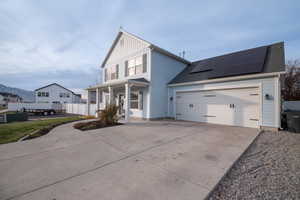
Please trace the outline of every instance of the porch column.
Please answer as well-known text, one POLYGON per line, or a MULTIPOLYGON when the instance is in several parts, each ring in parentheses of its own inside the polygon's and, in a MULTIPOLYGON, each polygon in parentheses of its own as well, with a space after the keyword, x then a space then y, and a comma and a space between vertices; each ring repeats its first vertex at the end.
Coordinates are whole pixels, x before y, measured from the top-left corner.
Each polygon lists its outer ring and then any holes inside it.
POLYGON ((130 87, 129 83, 126 83, 125 86, 125 100, 124 104, 125 108, 124 107, 125 111, 125 120, 128 121, 129 121, 130 113, 129 114, 130 110, 130 87))
POLYGON ((98 112, 100 105, 100 95, 99 97, 100 93, 100 88, 96 88, 96 117, 98 117, 98 112))
POLYGON ((113 93, 113 89, 110 85, 108 88, 109 94, 109 104, 113 104, 114 102, 114 98, 113 100, 114 94, 113 93))
POLYGON ((90 92, 91 91, 87 90, 87 115, 90 115, 90 92))

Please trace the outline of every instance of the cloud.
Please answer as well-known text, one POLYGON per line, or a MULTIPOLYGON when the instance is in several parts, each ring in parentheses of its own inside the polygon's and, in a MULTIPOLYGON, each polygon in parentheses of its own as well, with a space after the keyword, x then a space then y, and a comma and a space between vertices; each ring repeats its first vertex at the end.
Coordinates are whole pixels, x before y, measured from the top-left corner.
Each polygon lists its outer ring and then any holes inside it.
POLYGON ((86 66, 82 69, 66 70, 49 70, 33 72, 27 72, 10 74, 9 76, 0 76, 0 83, 5 85, 24 88, 31 90, 53 83, 58 83, 68 88, 72 88, 83 89, 89 86, 94 85, 100 82, 101 77, 100 76, 100 70, 93 67, 86 66))
POLYGON ((203 1, 169 1, 162 0, 144 1, 135 0, 131 1, 116 0, 112 2, 95 0, 64 0, 39 1, 33 0, 1 0, 0 10, 0 82, 9 85, 26 89, 33 89, 47 83, 58 82, 67 87, 76 88, 84 88, 95 81, 96 76, 100 77, 99 66, 112 43, 121 24, 126 30, 175 53, 185 50, 188 60, 197 60, 239 50, 281 41, 286 41, 286 58, 300 58, 297 48, 300 43, 299 39, 300 25, 298 21, 298 11, 300 7, 299 1, 273 1, 269 0, 261 1, 239 1, 235 0, 203 1))

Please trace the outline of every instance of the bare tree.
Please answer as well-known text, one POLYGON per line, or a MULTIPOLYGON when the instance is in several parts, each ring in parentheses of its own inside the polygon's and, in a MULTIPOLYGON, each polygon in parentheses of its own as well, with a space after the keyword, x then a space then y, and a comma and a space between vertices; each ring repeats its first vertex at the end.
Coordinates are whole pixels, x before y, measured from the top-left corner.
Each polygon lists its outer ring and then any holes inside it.
POLYGON ((281 92, 283 100, 288 101, 293 101, 300 100, 300 60, 291 60, 287 62, 286 67, 287 72, 282 77, 282 90, 281 92))

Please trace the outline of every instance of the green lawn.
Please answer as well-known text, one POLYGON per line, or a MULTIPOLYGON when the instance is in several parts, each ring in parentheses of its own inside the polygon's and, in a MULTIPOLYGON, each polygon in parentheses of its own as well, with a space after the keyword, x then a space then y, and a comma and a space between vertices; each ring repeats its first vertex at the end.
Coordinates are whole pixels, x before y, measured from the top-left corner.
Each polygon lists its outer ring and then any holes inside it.
POLYGON ((51 127, 51 126, 60 124, 64 123, 78 120, 83 118, 76 116, 71 116, 73 117, 53 118, 54 119, 41 120, 22 122, 16 122, 5 124, 0 124, 0 144, 8 143, 17 141, 24 136, 29 134, 33 132, 34 131, 42 129, 51 127))

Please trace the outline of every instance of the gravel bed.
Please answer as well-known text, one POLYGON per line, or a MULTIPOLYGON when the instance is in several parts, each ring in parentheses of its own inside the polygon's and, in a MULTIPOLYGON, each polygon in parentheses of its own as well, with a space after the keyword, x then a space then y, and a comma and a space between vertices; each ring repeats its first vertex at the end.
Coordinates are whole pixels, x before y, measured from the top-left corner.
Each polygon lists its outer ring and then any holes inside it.
POLYGON ((300 199, 300 134, 296 134, 287 132, 273 132, 265 131, 260 134, 254 142, 226 175, 207 199, 212 200, 230 200, 234 199, 238 200, 245 199, 268 199, 277 200, 281 199, 288 200, 300 199))

